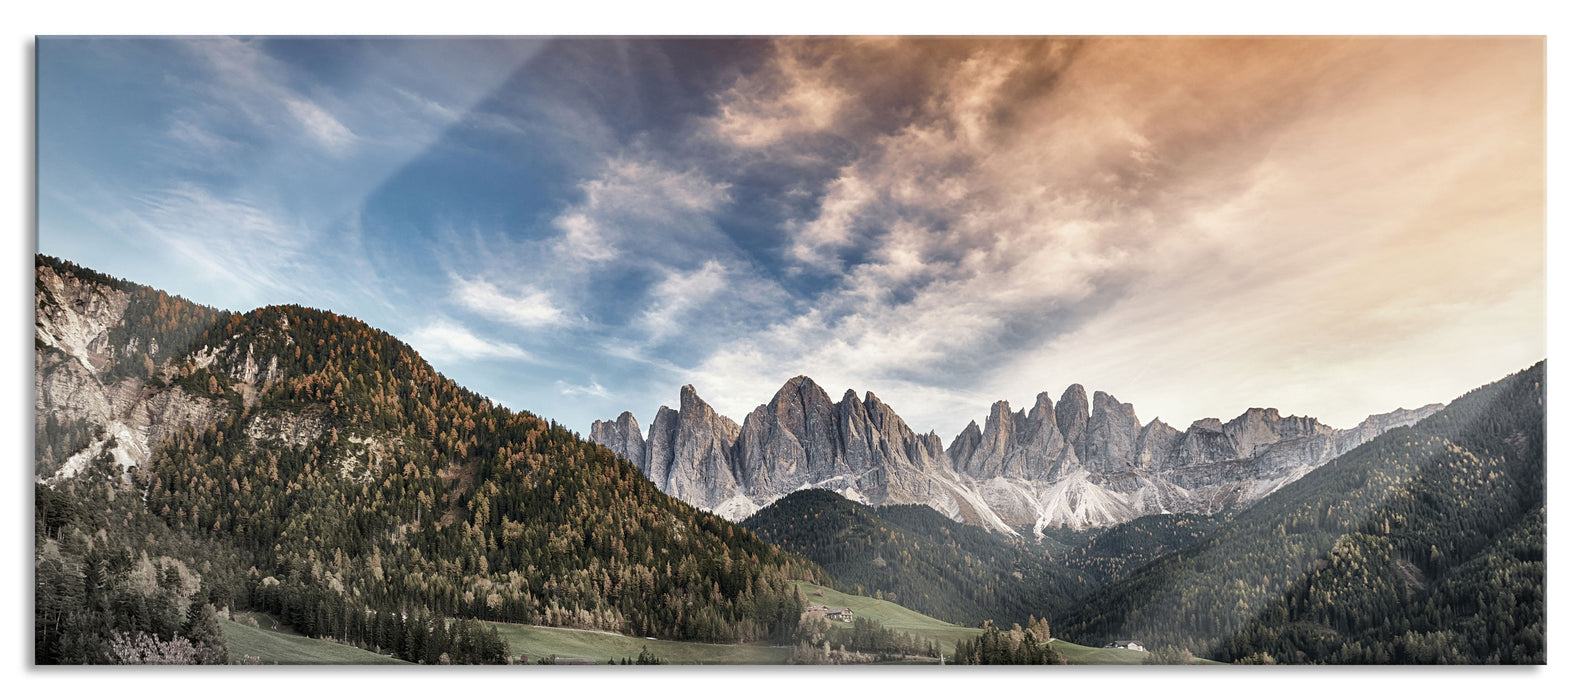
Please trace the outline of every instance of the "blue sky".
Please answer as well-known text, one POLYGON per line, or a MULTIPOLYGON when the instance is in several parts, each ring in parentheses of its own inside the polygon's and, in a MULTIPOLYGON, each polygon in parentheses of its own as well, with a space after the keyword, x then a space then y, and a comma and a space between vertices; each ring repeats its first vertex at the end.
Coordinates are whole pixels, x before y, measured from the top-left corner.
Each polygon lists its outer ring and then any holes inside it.
POLYGON ((1002 397, 1019 406, 1078 381, 1176 425, 1268 405, 1343 427, 1375 412, 1447 399, 1544 357, 1543 41, 1530 39, 1189 41, 1185 40, 857 40, 44 38, 38 41, 39 250, 230 310, 293 302, 356 316, 413 344, 448 377, 495 399, 586 431, 589 421, 632 410, 643 424, 687 382, 724 414, 739 419, 793 375, 808 374, 832 393, 873 390, 918 429, 950 437, 1002 397))

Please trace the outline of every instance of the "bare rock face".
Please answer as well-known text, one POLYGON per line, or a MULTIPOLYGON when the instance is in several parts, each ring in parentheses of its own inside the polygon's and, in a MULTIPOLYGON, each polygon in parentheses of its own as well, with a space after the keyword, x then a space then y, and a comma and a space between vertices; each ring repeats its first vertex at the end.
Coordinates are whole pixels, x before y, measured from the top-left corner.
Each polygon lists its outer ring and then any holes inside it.
POLYGON ((1133 407, 1104 392, 1094 392, 1091 406, 1083 386, 1071 384, 1057 401, 1040 392, 1030 410, 1014 410, 1007 400, 992 404, 982 424, 971 420, 945 450, 937 434, 918 435, 879 397, 848 390, 837 403, 808 376, 789 379, 770 401, 751 412, 738 430, 733 422, 714 414, 689 386, 682 389, 682 411, 661 407, 644 442, 628 413, 612 422, 595 421, 589 437, 624 455, 641 455, 646 474, 666 492, 736 520, 799 488, 824 487, 869 504, 923 503, 957 520, 1008 533, 1054 526, 1085 528, 1112 525, 1152 513, 1213 512, 1247 505, 1386 430, 1416 422, 1439 409, 1437 405, 1371 417, 1355 428, 1337 431, 1309 417, 1283 416, 1273 409, 1253 408, 1227 423, 1213 417, 1196 421, 1184 433, 1156 419, 1142 426, 1133 407))
POLYGON ((740 442, 735 447, 743 488, 750 494, 789 493, 805 485, 817 485, 847 472, 838 440, 840 420, 834 405, 822 388, 804 375, 787 381, 768 403, 757 408, 744 419, 740 442))
POLYGON ((1223 424, 1219 419, 1209 418, 1196 421, 1189 427, 1175 451, 1173 463, 1181 466, 1208 464, 1237 459, 1237 451, 1229 436, 1225 433, 1223 424))
POLYGON ((1088 400, 1084 387, 1078 384, 1073 384, 1068 387, 1055 407, 1055 414, 1060 431, 1068 442, 1080 445, 1084 443, 1087 432, 1087 423, 1089 416, 1088 400))
POLYGON ((626 459, 641 470, 646 466, 646 446, 639 423, 630 411, 622 413, 615 421, 594 421, 589 435, 589 439, 609 447, 619 456, 626 459))
POLYGON ((1160 471, 1168 464, 1176 447, 1182 441, 1183 433, 1155 418, 1139 432, 1135 448, 1135 459, 1137 468, 1143 471, 1160 471))
MULTIPOLYGON (((177 362, 218 369, 227 375, 246 407, 256 407, 260 386, 281 376, 276 358, 256 358, 251 344, 232 343, 220 348, 204 348, 154 369, 153 376, 115 376, 110 372, 119 354, 146 347, 150 353, 159 350, 150 336, 140 336, 125 316, 131 294, 101 280, 83 279, 44 263, 36 266, 35 303, 35 412, 41 427, 46 419, 84 425, 91 431, 92 441, 75 454, 48 454, 37 467, 34 477, 47 482, 73 477, 95 459, 107 455, 124 471, 149 465, 156 447, 182 428, 204 429, 222 419, 231 408, 224 397, 192 394, 175 383, 177 362), (128 339, 118 346, 110 340, 117 329, 128 339)), ((322 433, 322 422, 308 417, 253 416, 246 430, 254 440, 281 439, 294 444, 306 444, 322 433)))
POLYGON ((731 451, 740 431, 739 427, 728 418, 719 415, 706 403, 699 398, 691 384, 681 390, 679 411, 662 406, 650 430, 650 441, 645 450, 648 456, 646 474, 666 492, 690 503, 718 503, 736 496, 739 490, 732 470, 731 451))
POLYGON ((946 456, 951 464, 966 464, 972 455, 976 453, 983 441, 983 434, 976 421, 972 420, 954 440, 946 452, 946 456))
POLYGON ((1106 474, 1126 472, 1135 468, 1135 451, 1137 435, 1141 428, 1131 404, 1123 404, 1101 391, 1094 394, 1093 411, 1088 421, 1083 453, 1083 464, 1092 472, 1106 474))
POLYGON ((741 426, 715 413, 690 386, 682 388, 680 411, 661 406, 645 440, 639 440, 636 431, 620 427, 624 420, 594 422, 589 437, 624 455, 644 454, 644 472, 667 493, 706 509, 739 519, 797 489, 815 487, 832 489, 862 502, 928 503, 949 510, 953 501, 939 481, 938 469, 949 462, 938 435, 916 435, 890 407, 870 393, 861 399, 850 390, 837 403, 808 377, 797 377, 787 381, 769 402, 751 411, 741 426))
POLYGON ((1253 457, 1265 447, 1281 442, 1311 437, 1321 434, 1327 435, 1333 432, 1331 428, 1321 425, 1314 418, 1291 416, 1281 418, 1275 409, 1263 408, 1249 408, 1245 413, 1224 425, 1224 431, 1237 450, 1237 458, 1244 459, 1253 457))
POLYGON ((110 330, 121 324, 123 315, 130 300, 129 293, 101 284, 83 282, 48 267, 41 266, 36 269, 35 302, 36 336, 39 346, 54 348, 75 359, 90 373, 95 375, 107 369, 113 352, 110 341, 110 330))
POLYGON ((1389 431, 1399 427, 1412 425, 1443 408, 1444 404, 1434 403, 1415 409, 1397 409, 1391 413, 1371 415, 1353 428, 1337 431, 1335 450, 1337 454, 1346 452, 1389 431))
POLYGON ((1057 478, 1080 463, 1076 444, 1069 443, 1060 429, 1055 407, 1047 393, 1040 393, 1030 414, 1021 410, 1012 414, 1008 401, 995 402, 985 422, 985 429, 979 434, 974 421, 952 447, 951 464, 961 473, 976 479, 993 479, 999 477, 1040 480, 1057 478))
POLYGON ((302 448, 320 439, 328 426, 323 416, 312 412, 292 412, 268 411, 254 416, 247 422, 246 433, 250 438, 259 443, 277 440, 293 448, 302 448))
POLYGON ((645 445, 645 461, 643 467, 644 475, 663 488, 668 481, 674 461, 674 447, 677 437, 677 426, 679 422, 679 412, 666 406, 660 406, 649 429, 649 437, 645 445))

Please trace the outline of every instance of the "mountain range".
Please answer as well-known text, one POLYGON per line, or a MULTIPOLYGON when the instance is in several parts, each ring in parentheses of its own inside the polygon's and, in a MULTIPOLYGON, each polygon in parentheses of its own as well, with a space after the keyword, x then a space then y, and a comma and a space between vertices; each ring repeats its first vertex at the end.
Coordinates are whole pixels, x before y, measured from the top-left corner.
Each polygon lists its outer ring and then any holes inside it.
POLYGON ((972 420, 946 448, 936 433, 920 435, 871 391, 861 398, 850 389, 836 402, 808 376, 789 379, 767 403, 756 408, 739 424, 719 414, 689 385, 681 388, 678 410, 661 405, 645 436, 631 411, 609 421, 593 421, 588 437, 635 464, 666 493, 736 521, 798 489, 825 488, 867 505, 924 504, 954 519, 1008 534, 1064 527, 1078 530, 1120 524, 1151 513, 1213 513, 1243 507, 1302 477, 1316 467, 1393 428, 1414 424, 1443 407, 1438 404, 1374 415, 1351 428, 1337 430, 1306 416, 1281 416, 1276 409, 1252 408, 1232 420, 1200 419, 1181 432, 1157 419, 1141 425, 1133 407, 1100 390, 1090 397, 1082 385, 1073 384, 1056 400, 1040 392, 1031 410, 1012 410, 1007 400, 992 404, 982 426, 972 420))

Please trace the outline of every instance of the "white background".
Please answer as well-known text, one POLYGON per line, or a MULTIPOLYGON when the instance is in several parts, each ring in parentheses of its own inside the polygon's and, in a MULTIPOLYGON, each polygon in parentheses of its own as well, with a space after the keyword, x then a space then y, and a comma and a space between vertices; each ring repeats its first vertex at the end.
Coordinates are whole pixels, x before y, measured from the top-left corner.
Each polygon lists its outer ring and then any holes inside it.
POLYGON ((1102 698, 1380 697, 1525 698, 1577 693, 1576 516, 1566 503, 1577 495, 1577 461, 1560 452, 1550 471, 1548 666, 1535 668, 1021 668, 872 668, 812 669, 751 667, 630 669, 244 668, 215 669, 35 668, 31 665, 32 257, 37 243, 34 210, 34 42, 38 34, 670 34, 1535 34, 1548 35, 1549 103, 1549 286, 1550 424, 1561 430, 1560 447, 1576 412, 1577 178, 1578 25, 1559 3, 1512 0, 1497 2, 1394 2, 1343 0, 1309 4, 1210 0, 1172 2, 1110 1, 1088 7, 1002 0, 864 3, 853 0, 815 0, 784 4, 682 0, 642 2, 583 0, 545 5, 480 1, 335 3, 324 0, 275 0, 267 3, 161 0, 13 3, 0 16, 11 40, 1 51, 5 130, 3 169, 10 228, 0 271, 0 408, 7 452, 13 456, 0 504, 8 525, 0 579, 0 670, 8 678, 0 693, 13 698, 369 697, 518 698, 558 697, 711 698, 931 697, 1102 698))

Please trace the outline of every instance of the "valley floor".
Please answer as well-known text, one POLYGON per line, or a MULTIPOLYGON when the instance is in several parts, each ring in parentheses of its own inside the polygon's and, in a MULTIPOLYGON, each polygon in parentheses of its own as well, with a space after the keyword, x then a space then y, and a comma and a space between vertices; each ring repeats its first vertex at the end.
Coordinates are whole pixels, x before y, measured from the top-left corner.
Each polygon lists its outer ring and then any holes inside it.
MULTIPOLYGON (((671 665, 784 665, 790 658, 790 648, 761 644, 716 644, 640 638, 599 631, 546 627, 497 622, 492 624, 510 645, 512 664, 533 664, 545 657, 590 660, 599 664, 637 658, 644 648, 671 665)), ((220 620, 233 665, 243 663, 246 656, 256 657, 259 664, 316 664, 339 665, 403 664, 407 662, 346 645, 268 628, 273 624, 267 616, 253 615, 260 627, 245 624, 250 613, 237 613, 236 620, 220 620)), ((948 657, 957 643, 977 638, 981 630, 947 623, 887 601, 843 593, 828 587, 798 581, 800 591, 813 604, 852 609, 854 615, 875 620, 887 628, 939 643, 948 657)), ((1092 648, 1056 639, 1050 642, 1073 665, 1143 665, 1148 653, 1123 649, 1092 648)), ((933 660, 913 657, 892 663, 931 664, 933 660)), ((848 628, 853 624, 834 621, 833 626, 848 628)), ((1206 664, 1215 662, 1199 659, 1195 663, 1206 664)))
POLYGON ((313 639, 296 634, 252 626, 223 618, 220 622, 232 664, 252 663, 247 657, 254 657, 260 665, 404 665, 408 662, 378 654, 348 645, 326 640, 313 639))

